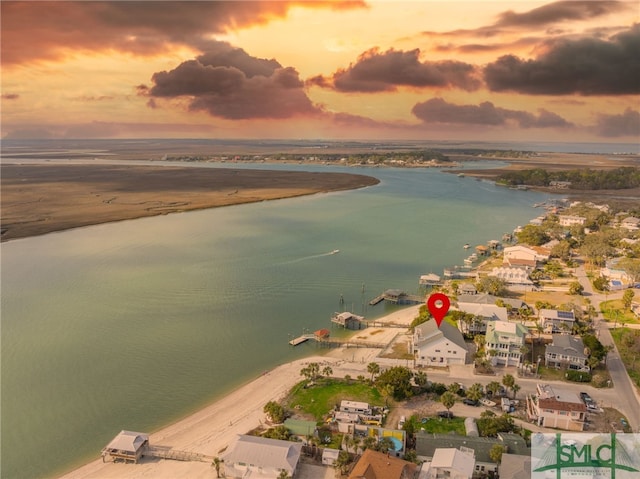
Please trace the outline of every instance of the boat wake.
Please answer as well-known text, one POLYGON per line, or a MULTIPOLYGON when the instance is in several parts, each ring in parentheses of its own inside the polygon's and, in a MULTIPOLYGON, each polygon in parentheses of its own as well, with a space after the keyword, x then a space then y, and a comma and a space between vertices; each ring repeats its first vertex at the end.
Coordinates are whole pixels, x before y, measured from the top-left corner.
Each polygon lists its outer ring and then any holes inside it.
POLYGON ((341 251, 337 249, 326 253, 319 254, 307 256, 300 258, 298 258, 280 263, 277 263, 280 265, 291 264, 310 260, 334 255, 339 253, 341 251))

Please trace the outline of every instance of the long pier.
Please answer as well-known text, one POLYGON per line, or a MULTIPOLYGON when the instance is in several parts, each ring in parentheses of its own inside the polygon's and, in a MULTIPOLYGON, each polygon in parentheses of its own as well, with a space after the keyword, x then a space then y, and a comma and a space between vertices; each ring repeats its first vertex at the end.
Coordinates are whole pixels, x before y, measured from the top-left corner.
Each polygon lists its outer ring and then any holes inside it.
POLYGON ((148 446, 144 451, 143 455, 147 457, 153 457, 163 459, 182 461, 205 462, 210 463, 213 461, 213 457, 198 453, 187 451, 182 451, 163 446, 148 446))
POLYGON ((366 341, 349 339, 336 339, 318 338, 311 334, 305 334, 289 341, 290 346, 296 346, 310 340, 316 340, 316 343, 322 347, 338 347, 342 346, 351 347, 364 347, 384 349, 388 345, 385 343, 374 343, 366 341))

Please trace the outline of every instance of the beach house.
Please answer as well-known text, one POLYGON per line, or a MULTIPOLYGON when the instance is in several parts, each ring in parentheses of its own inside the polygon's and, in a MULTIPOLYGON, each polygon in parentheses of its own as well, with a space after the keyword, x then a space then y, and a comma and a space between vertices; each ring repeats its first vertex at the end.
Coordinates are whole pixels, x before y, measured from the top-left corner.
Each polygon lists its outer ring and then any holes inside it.
POLYGON ((539 262, 548 261, 550 252, 548 249, 541 247, 536 247, 521 245, 517 245, 504 248, 503 257, 503 264, 514 267, 521 267, 530 270, 536 268, 539 262))
POLYGON ((103 463, 108 456, 114 461, 119 460, 136 463, 140 460, 149 444, 149 435, 137 432, 122 430, 102 451, 102 455, 103 463))
POLYGON ((497 306, 496 304, 491 304, 479 303, 469 297, 470 295, 460 296, 457 305, 457 309, 465 313, 472 315, 474 319, 471 323, 458 325, 463 332, 471 334, 478 334, 485 333, 487 329, 487 323, 493 321, 499 320, 504 321, 508 321, 508 312, 506 307, 497 306))
POLYGON ((411 462, 390 456, 387 454, 370 449, 366 449, 360 457, 348 477, 348 479, 415 479, 417 476, 417 465, 411 462))
POLYGON ((434 320, 430 320, 415 327, 412 339, 412 351, 414 355, 416 365, 421 366, 447 366, 455 364, 465 365, 468 350, 462 334, 457 328, 446 322, 442 322, 439 327, 434 320))
POLYGON ((538 315, 540 323, 543 328, 545 333, 558 334, 556 333, 570 334, 573 330, 575 323, 575 316, 573 311, 562 311, 551 309, 540 309, 538 315))
POLYGON ((526 396, 526 405, 527 415, 529 419, 539 426, 574 431, 583 431, 585 427, 586 414, 587 410, 586 406, 577 393, 566 389, 546 384, 537 384, 537 394, 526 396))
POLYGON ((226 477, 236 479, 250 477, 258 479, 279 479, 283 470, 291 477, 295 477, 302 449, 302 443, 286 441, 247 435, 240 435, 235 443, 231 445, 230 450, 223 456, 226 477))
POLYGON ((545 349, 545 366, 560 369, 570 369, 580 371, 589 372, 590 368, 588 365, 588 357, 582 338, 569 335, 554 335, 552 343, 547 345, 545 349))
POLYGON ((523 356, 522 349, 524 345, 525 338, 528 333, 528 329, 520 323, 509 322, 505 321, 494 321, 488 323, 485 338, 487 357, 494 366, 500 365, 505 366, 520 366, 523 356))
POLYGON ((425 462, 422 467, 420 477, 426 479, 439 479, 443 478, 454 479, 472 479, 474 473, 475 463, 475 454, 473 449, 467 448, 458 449, 456 448, 437 448, 434 453, 430 462, 425 462))

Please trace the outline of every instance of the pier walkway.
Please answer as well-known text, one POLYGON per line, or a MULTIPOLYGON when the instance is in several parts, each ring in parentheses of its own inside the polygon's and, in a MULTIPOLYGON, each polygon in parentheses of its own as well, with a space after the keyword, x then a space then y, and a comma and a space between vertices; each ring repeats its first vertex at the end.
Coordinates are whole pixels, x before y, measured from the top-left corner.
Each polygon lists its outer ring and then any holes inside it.
POLYGON ((176 450, 166 446, 148 446, 145 450, 143 454, 146 457, 151 457, 163 459, 182 461, 204 462, 211 463, 214 458, 200 453, 176 450))

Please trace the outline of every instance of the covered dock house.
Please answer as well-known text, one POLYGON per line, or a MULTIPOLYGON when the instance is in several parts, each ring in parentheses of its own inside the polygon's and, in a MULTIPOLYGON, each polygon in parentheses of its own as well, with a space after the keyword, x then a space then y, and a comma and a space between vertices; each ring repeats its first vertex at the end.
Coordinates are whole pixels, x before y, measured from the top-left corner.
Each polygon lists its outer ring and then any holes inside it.
POLYGON ((149 445, 149 435, 142 433, 123 430, 102 450, 102 458, 104 463, 107 456, 111 457, 114 461, 118 460, 122 460, 126 462, 130 461, 136 464, 143 455, 146 449, 149 445))

